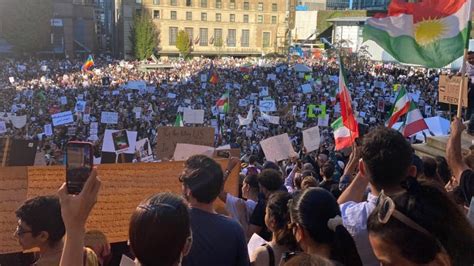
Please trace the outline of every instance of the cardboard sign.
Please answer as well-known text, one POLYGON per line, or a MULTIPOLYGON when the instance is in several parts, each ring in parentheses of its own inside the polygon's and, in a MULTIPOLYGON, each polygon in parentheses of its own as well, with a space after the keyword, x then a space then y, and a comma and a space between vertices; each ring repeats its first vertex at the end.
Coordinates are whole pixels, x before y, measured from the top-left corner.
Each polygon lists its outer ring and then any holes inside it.
POLYGON ((187 108, 185 108, 183 112, 183 117, 184 123, 193 124, 203 124, 204 122, 204 110, 195 110, 187 108))
POLYGON ((101 123, 106 124, 117 124, 118 122, 118 113, 116 112, 102 112, 101 115, 101 123))
POLYGON ((174 152, 173 159, 176 161, 184 161, 188 159, 190 157, 194 155, 200 155, 198 154, 206 155, 210 157, 212 157, 214 153, 214 148, 209 146, 195 145, 191 144, 177 143, 176 148, 174 152))
POLYGON ((303 138, 304 147, 306 148, 306 152, 310 152, 318 149, 320 145, 320 136, 319 127, 317 126, 305 130, 302 132, 303 138))
POLYGON ((297 155, 292 146, 290 142, 289 137, 287 133, 272 137, 271 137, 261 141, 260 144, 265 155, 267 161, 277 162, 288 159, 293 156, 297 156, 297 155))
MULTIPOLYGON (((458 105, 458 100, 459 92, 461 81, 461 76, 454 76, 450 78, 446 75, 440 75, 439 82, 439 102, 455 105, 458 105)), ((462 106, 467 108, 468 104, 468 96, 467 98, 468 90, 469 78, 465 77, 464 83, 464 87, 462 97, 462 106)))
MULTIPOLYGON (((119 131, 120 130, 105 130, 104 136, 104 140, 102 148, 103 153, 104 152, 113 152, 115 153, 117 151, 114 142, 113 136, 112 134, 119 131)), ((135 131, 127 131, 126 130, 129 147, 125 150, 124 149, 123 153, 130 154, 135 154, 136 141, 137 137, 137 132, 135 131)))
POLYGON ((260 111, 267 112, 273 112, 277 111, 276 104, 275 105, 275 100, 260 100, 259 103, 259 107, 260 111))
POLYGON ((53 134, 52 126, 51 124, 48 124, 44 125, 44 134, 47 136, 52 136, 53 134))
POLYGON ((65 112, 57 113, 52 115, 52 120, 53 126, 65 125, 66 124, 73 123, 74 121, 73 116, 71 111, 67 111, 65 112))
POLYGON ((197 145, 210 146, 214 146, 214 128, 210 127, 157 127, 157 134, 156 157, 160 159, 164 159, 165 158, 170 159, 173 155, 175 151, 177 143, 193 144, 197 145))

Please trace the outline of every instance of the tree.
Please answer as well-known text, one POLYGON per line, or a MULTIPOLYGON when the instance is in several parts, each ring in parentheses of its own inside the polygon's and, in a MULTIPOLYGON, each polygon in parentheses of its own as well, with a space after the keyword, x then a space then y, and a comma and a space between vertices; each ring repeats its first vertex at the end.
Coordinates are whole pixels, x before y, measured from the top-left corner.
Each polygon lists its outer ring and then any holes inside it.
POLYGON ((12 8, 7 12, 3 12, 5 16, 1 19, 4 23, 4 35, 6 40, 13 45, 15 50, 20 53, 30 54, 50 48, 50 43, 51 22, 53 7, 52 0, 22 0, 20 1, 10 1, 7 7, 12 8))
POLYGON ((179 51, 181 56, 186 57, 190 54, 191 50, 191 42, 189 36, 187 32, 183 30, 180 30, 178 33, 176 41, 176 47, 179 51))
POLYGON ((131 34, 130 39, 132 43, 134 57, 140 60, 148 59, 154 52, 157 48, 159 43, 159 33, 156 28, 151 18, 145 14, 146 15, 137 15, 134 17, 134 21, 133 25, 131 29, 131 34))

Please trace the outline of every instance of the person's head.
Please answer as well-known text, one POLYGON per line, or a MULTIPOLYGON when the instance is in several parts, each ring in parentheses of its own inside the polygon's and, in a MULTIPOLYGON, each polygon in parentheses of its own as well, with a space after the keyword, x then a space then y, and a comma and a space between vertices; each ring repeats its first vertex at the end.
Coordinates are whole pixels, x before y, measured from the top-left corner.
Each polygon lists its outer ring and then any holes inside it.
POLYGON ((185 168, 183 174, 180 178, 180 180, 183 184, 183 193, 188 200, 192 203, 191 197, 200 203, 210 204, 213 203, 219 194, 223 186, 224 181, 223 176, 223 172, 220 165, 213 159, 204 155, 193 155, 185 163, 185 168))
POLYGON ((250 195, 257 195, 259 191, 258 175, 249 175, 245 177, 242 183, 242 197, 246 199, 248 199, 250 195))
POLYGON ((423 173, 419 176, 419 180, 427 180, 437 183, 437 185, 444 187, 445 184, 439 176, 437 172, 437 164, 436 160, 430 157, 424 157, 422 158, 423 166, 423 173))
POLYGON ((280 191, 272 194, 269 198, 266 208, 265 219, 265 223, 267 227, 275 235, 276 239, 278 245, 286 246, 291 249, 295 249, 297 245, 294 237, 291 230, 287 226, 290 220, 289 217, 288 202, 292 197, 290 193, 280 191))
POLYGON ((184 200, 180 197, 171 193, 160 193, 150 197, 142 202, 133 213, 130 221, 129 230, 130 248, 142 266, 157 265, 167 266, 176 265, 190 250, 192 243, 189 214, 188 208, 184 200))
POLYGON ((401 182, 409 176, 416 176, 416 168, 412 166, 413 150, 409 143, 398 131, 384 127, 378 127, 366 135, 364 137, 361 149, 361 156, 362 160, 359 163, 359 169, 361 174, 367 176, 374 187, 379 191, 383 189, 388 190, 394 190, 399 189, 401 182))
POLYGON ((437 265, 472 265, 474 261, 474 230, 463 213, 448 196, 446 192, 436 187, 420 183, 413 178, 409 178, 405 186, 406 190, 388 197, 383 192, 379 197, 377 206, 368 219, 369 238, 375 254, 382 263, 389 265, 418 265, 422 264, 437 265))
POLYGON ((310 171, 314 171, 314 166, 310 163, 304 163, 302 169, 302 171, 308 170, 310 171))
POLYGON ((65 234, 65 227, 62 219, 59 198, 55 196, 39 196, 28 200, 19 207, 15 212, 18 222, 15 234, 18 238, 19 242, 23 249, 29 249, 37 247, 41 249, 44 247, 53 247, 60 242, 65 234))
POLYGON ((273 169, 277 171, 280 171, 280 169, 277 163, 270 161, 266 161, 263 166, 263 169, 273 169))
POLYGON ((252 154, 249 158, 248 163, 249 161, 249 164, 255 165, 255 163, 256 163, 258 159, 257 156, 253 155, 252 154))
POLYGON ((437 163, 437 172, 440 177, 444 183, 445 184, 447 184, 450 180, 452 176, 452 174, 446 159, 442 156, 436 156, 435 159, 437 163))
POLYGON ((468 52, 468 56, 467 60, 469 64, 474 65, 474 51, 470 51, 468 52))
POLYGON ((471 170, 474 169, 474 154, 470 153, 466 155, 463 158, 464 163, 468 166, 471 170))
POLYGON ((296 239, 302 250, 306 252, 316 245, 326 245, 330 250, 330 259, 335 260, 345 265, 361 265, 361 261, 356 249, 355 244, 351 236, 342 224, 341 213, 336 200, 331 193, 322 188, 309 188, 296 195, 290 205, 290 211, 291 225, 296 239))
POLYGON ((283 184, 283 180, 280 172, 276 170, 272 169, 264 169, 258 176, 258 181, 260 189, 260 193, 261 192, 266 196, 264 197, 268 198, 272 192, 278 191, 281 188, 283 184))
POLYGON ((320 174, 326 179, 331 179, 333 177, 335 169, 334 164, 332 162, 328 161, 321 167, 320 174))
POLYGON ((312 187, 317 187, 319 184, 318 180, 314 177, 310 175, 303 177, 301 183, 301 189, 303 190, 312 187))
POLYGON ((298 253, 300 254, 296 254, 287 260, 283 265, 286 266, 334 266, 337 265, 329 260, 317 255, 313 255, 305 253, 298 253))

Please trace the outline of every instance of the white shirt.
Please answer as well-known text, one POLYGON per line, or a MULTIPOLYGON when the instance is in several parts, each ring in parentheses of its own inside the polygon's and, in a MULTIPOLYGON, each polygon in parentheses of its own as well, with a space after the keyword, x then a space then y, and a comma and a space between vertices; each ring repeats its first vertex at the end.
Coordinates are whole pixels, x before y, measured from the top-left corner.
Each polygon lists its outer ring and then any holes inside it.
POLYGON ((227 192, 225 208, 229 215, 236 221, 241 225, 245 232, 247 232, 248 227, 251 214, 252 214, 257 204, 258 203, 250 199, 246 200, 234 196, 227 192))
POLYGON ((363 265, 368 266, 379 266, 380 264, 374 254, 368 238, 367 221, 369 216, 375 208, 376 206, 377 197, 369 193, 367 201, 358 203, 356 202, 347 202, 340 205, 342 219, 345 227, 352 236, 354 240, 363 265))

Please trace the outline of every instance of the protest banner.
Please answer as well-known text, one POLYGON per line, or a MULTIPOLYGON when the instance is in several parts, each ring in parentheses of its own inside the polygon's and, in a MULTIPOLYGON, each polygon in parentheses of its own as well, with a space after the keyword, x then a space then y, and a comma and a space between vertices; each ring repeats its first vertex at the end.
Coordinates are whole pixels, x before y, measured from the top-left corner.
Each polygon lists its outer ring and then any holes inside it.
POLYGON ((240 99, 239 102, 239 107, 245 107, 249 105, 249 101, 245 99, 240 99))
POLYGON ((200 77, 201 82, 207 82, 207 74, 201 74, 200 77))
POLYGON ((268 138, 264 140, 260 141, 260 145, 265 155, 267 161, 278 162, 289 158, 293 156, 297 156, 297 155, 292 146, 290 142, 289 137, 287 133, 268 138))
POLYGON ((177 95, 173 93, 168 93, 167 96, 167 98, 171 99, 175 99, 177 95))
POLYGON ((25 115, 21 116, 11 116, 10 119, 11 124, 12 122, 13 127, 18 128, 18 129, 23 128, 26 124, 27 120, 27 116, 25 115))
POLYGON ((269 96, 269 88, 267 87, 262 87, 264 86, 260 87, 259 88, 259 97, 264 97, 269 96))
POLYGON ((127 130, 121 130, 112 133, 112 137, 115 150, 116 153, 120 153, 124 152, 129 149, 130 145, 129 144, 127 132, 127 130))
POLYGON ((306 148, 306 152, 309 152, 314 151, 318 149, 320 145, 320 137, 319 126, 316 126, 311 128, 307 129, 302 132, 303 138, 304 147, 306 148))
POLYGON ((179 143, 199 145, 206 146, 214 146, 214 128, 210 127, 157 127, 157 134, 156 157, 160 159, 170 159, 173 155, 176 148, 176 144, 179 143))
POLYGON ((85 111, 86 103, 85 101, 79 100, 76 103, 75 108, 75 112, 83 112, 85 111))
POLYGON ((116 112, 101 112, 101 123, 106 124, 117 124, 118 122, 118 113, 116 112))
POLYGON ((267 74, 267 80, 271 80, 275 81, 276 79, 276 74, 267 74))
POLYGON ((278 116, 273 116, 266 114, 263 112, 261 112, 262 116, 262 118, 272 124, 279 125, 280 119, 280 117, 278 116))
MULTIPOLYGON (((459 99, 459 92, 461 80, 461 76, 456 76, 450 77, 446 75, 440 75, 439 80, 439 102, 445 103, 447 104, 458 105, 459 99)), ((462 99, 462 106, 467 108, 468 104, 468 89, 467 89, 469 82, 469 78, 465 77, 463 92, 462 99)))
POLYGON ((66 112, 57 113, 52 115, 52 120, 53 126, 65 125, 66 124, 73 123, 74 121, 73 116, 71 111, 64 111, 66 112))
POLYGON ((48 124, 44 125, 44 134, 47 136, 52 136, 53 134, 52 126, 51 124, 48 124))
POLYGON ((128 81, 126 84, 122 85, 122 88, 126 89, 137 90, 142 91, 147 89, 146 82, 143 80, 135 80, 133 81, 128 81))
POLYGON ((277 111, 276 104, 275 105, 275 100, 260 100, 259 103, 259 107, 260 111, 267 112, 273 112, 277 111))
POLYGON ((0 121, 0 134, 3 134, 7 132, 7 129, 5 121, 0 121))
POLYGON ((329 126, 329 115, 325 115, 325 117, 318 117, 318 126, 327 127, 329 126))
POLYGON ((189 144, 181 143, 177 143, 174 153, 173 157, 174 161, 184 161, 188 159, 190 157, 194 155, 198 155, 200 154, 212 157, 214 153, 214 147, 198 145, 189 144))
POLYGON ((60 104, 62 105, 66 105, 67 103, 67 97, 65 96, 61 96, 60 99, 60 104))
POLYGON ((187 108, 183 110, 183 117, 184 123, 193 124, 203 124, 204 122, 204 110, 195 110, 187 108))

